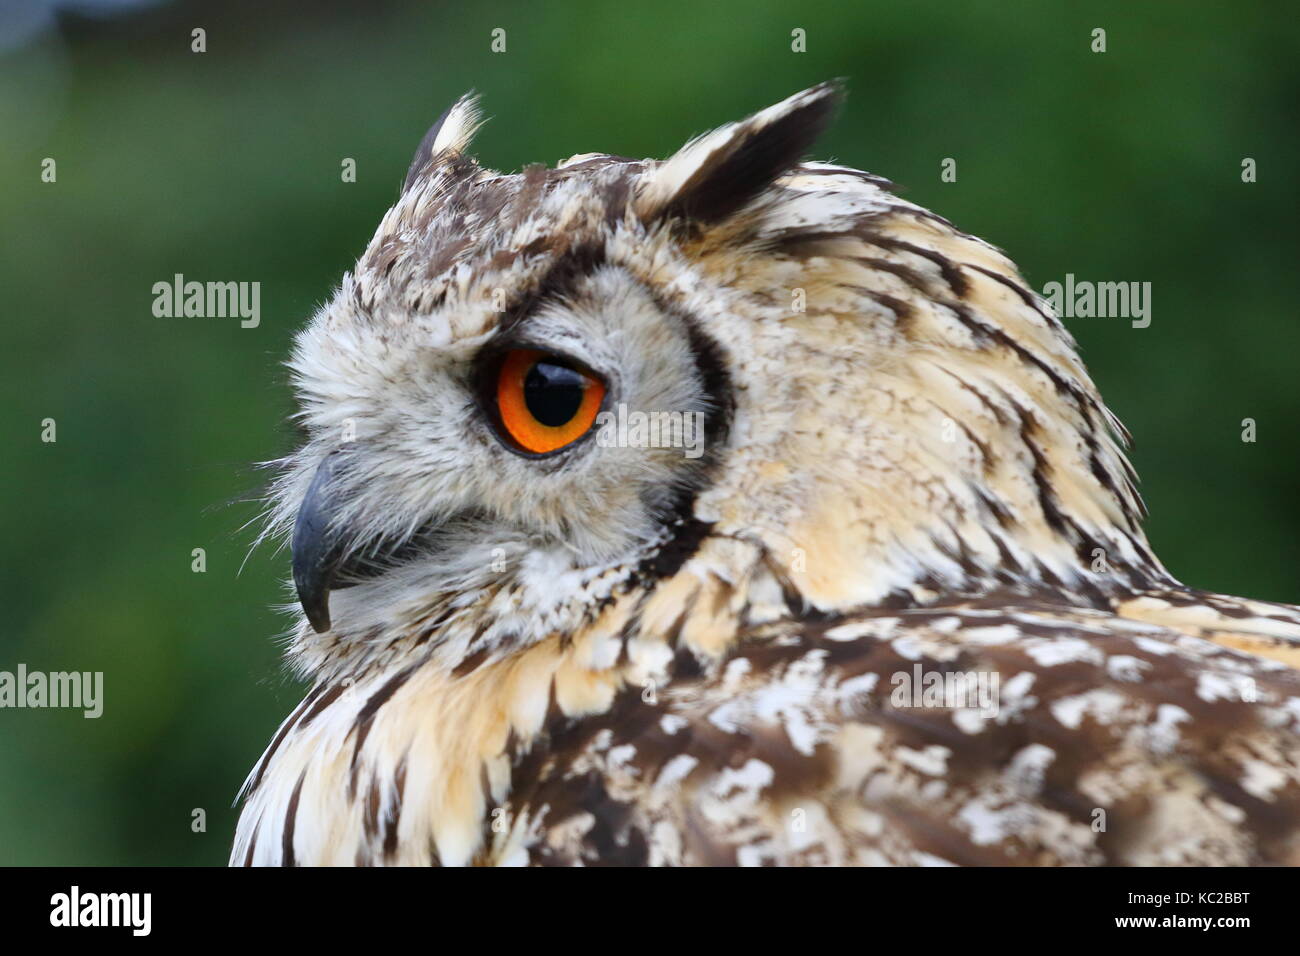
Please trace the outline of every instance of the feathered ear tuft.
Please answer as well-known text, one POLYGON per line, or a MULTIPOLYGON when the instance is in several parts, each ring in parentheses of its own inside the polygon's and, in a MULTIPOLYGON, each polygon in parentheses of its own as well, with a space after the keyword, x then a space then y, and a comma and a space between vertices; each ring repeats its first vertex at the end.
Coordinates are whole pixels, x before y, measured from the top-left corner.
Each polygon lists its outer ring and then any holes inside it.
POLYGON ((741 121, 726 125, 691 141, 652 173, 638 192, 637 211, 646 222, 666 218, 680 218, 711 223, 721 221, 743 207, 782 174, 798 163, 823 131, 844 93, 839 81, 829 81, 796 94, 741 121))
POLYGON ((403 185, 403 192, 444 153, 462 154, 466 149, 483 122, 478 95, 471 91, 462 96, 438 118, 423 138, 415 154, 403 185))

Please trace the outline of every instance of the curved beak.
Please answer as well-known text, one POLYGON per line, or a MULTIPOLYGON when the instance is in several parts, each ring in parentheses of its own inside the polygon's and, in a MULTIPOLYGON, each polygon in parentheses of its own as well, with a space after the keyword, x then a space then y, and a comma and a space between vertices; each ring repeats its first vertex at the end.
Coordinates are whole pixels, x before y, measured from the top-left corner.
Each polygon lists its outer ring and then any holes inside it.
POLYGON ((331 507, 332 487, 340 456, 335 452, 330 454, 318 468, 298 513, 292 537, 292 572, 299 600, 309 622, 317 634, 330 630, 329 596, 343 556, 338 529, 333 527, 331 507))

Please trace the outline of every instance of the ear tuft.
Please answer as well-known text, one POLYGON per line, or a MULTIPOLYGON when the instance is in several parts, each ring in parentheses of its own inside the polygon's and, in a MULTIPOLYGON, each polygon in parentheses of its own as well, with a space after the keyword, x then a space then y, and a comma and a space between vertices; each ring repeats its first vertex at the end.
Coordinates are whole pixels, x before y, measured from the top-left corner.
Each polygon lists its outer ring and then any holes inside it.
POLYGON ((742 208, 781 175, 798 163, 824 130, 844 93, 839 81, 829 81, 796 94, 737 123, 729 124, 691 141, 654 171, 638 192, 637 211, 647 221, 670 217, 710 223, 721 221, 742 208))
POLYGON ((443 153, 462 154, 483 122, 478 95, 471 91, 462 96, 438 118, 423 138, 415 154, 403 185, 404 193, 413 183, 443 153))

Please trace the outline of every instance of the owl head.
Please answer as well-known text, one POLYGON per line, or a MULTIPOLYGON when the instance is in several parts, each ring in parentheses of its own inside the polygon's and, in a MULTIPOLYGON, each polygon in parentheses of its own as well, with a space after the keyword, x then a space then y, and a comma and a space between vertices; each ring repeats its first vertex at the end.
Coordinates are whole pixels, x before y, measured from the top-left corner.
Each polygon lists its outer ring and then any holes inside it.
POLYGON ((379 646, 395 637, 456 648, 508 648, 563 631, 620 595, 682 574, 728 582, 733 599, 825 611, 877 602, 921 602, 942 590, 1057 584, 1103 589, 1164 574, 1146 548, 1132 475, 1112 431, 1116 428, 1058 320, 1000 252, 892 193, 888 182, 848 167, 801 161, 837 107, 839 87, 825 83, 694 140, 663 162, 592 153, 507 175, 480 167, 466 152, 479 119, 473 98, 455 103, 423 138, 400 195, 352 272, 297 339, 291 362, 306 442, 280 465, 270 531, 291 534, 295 585, 305 616, 298 639, 336 647, 379 646))

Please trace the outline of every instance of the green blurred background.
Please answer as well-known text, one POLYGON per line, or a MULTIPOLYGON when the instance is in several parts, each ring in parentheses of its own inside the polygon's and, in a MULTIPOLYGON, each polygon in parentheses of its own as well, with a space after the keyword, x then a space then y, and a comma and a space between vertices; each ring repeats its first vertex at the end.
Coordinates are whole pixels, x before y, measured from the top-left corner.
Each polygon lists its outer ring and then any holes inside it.
POLYGON ((826 2, 480 3, 159 3, 104 16, 80 10, 25 38, 15 13, 0 18, 0 287, 3 291, 3 602, 13 616, 0 634, 0 669, 105 671, 105 712, 98 721, 60 710, 0 710, 0 863, 224 863, 240 782, 302 690, 279 665, 288 557, 267 546, 249 557, 254 462, 282 455, 292 443, 283 361, 293 335, 363 249, 430 121, 464 89, 480 89, 491 120, 476 143, 483 162, 506 170, 591 150, 660 157, 694 134, 829 77, 847 77, 851 96, 819 154, 890 177, 913 199, 1009 251, 1036 289, 1062 277, 1153 282, 1153 324, 1139 331, 1120 318, 1069 321, 1103 393, 1134 434, 1153 543, 1173 572, 1195 586, 1299 602, 1297 473, 1297 120, 1300 90, 1300 21, 1279 5, 1114 3, 1067 11, 1055 4, 826 2), (179 272, 192 279, 262 282, 261 327, 243 330, 236 319, 154 318, 151 286, 179 272), (958 159, 958 182, 940 182, 942 158, 958 159), (39 181, 42 158, 57 159, 57 184, 39 181), (1258 183, 1240 181, 1242 157, 1258 161, 1258 183), (1107 29, 1107 53, 1089 51, 1092 28, 1107 29), (207 53, 190 53, 192 28, 207 30, 207 53), (57 444, 39 441, 43 418, 57 420, 57 444), (1256 444, 1239 440, 1245 417, 1259 423, 1256 444), (191 572, 193 548, 207 549, 207 573, 191 572), (357 182, 341 182, 342 158, 357 160, 357 182), (490 52, 491 30, 506 29, 506 53, 490 52), (792 29, 806 30, 807 53, 791 52, 792 29), (207 832, 192 832, 193 809, 207 811, 207 832))

